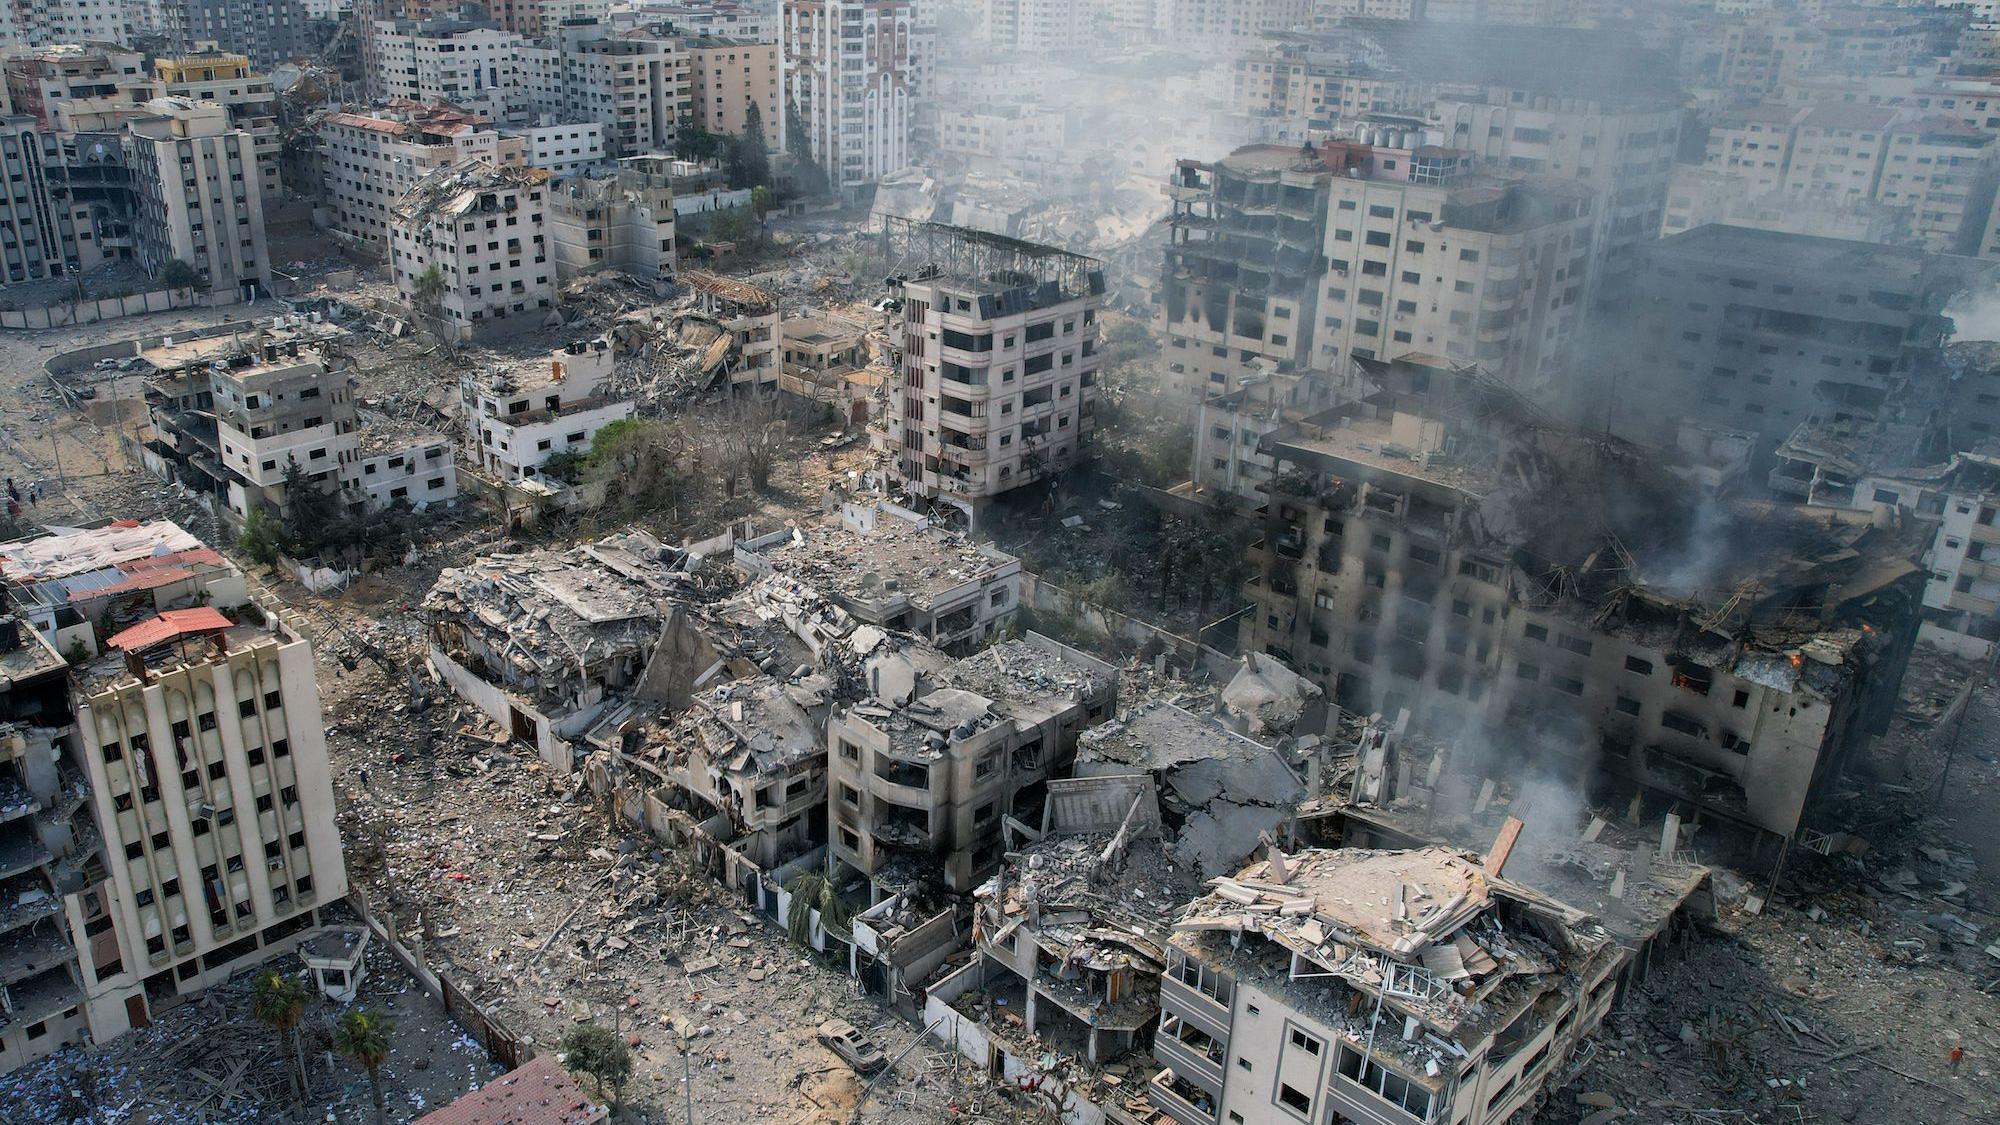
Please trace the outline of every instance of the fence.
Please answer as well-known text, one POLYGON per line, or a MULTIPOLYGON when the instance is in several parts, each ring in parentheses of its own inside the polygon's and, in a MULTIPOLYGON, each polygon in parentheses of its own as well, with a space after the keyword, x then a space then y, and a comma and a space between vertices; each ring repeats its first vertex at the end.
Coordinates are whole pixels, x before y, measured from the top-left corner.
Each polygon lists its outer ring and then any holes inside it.
POLYGON ((470 1035, 485 1048, 492 1059, 509 1071, 534 1058, 534 1052, 523 1039, 469 997, 454 981, 426 965, 420 955, 399 940, 391 918, 388 925, 374 915, 362 891, 358 887, 350 892, 348 901, 375 936, 427 994, 439 1000, 448 1016, 465 1028, 470 1035))
POLYGON ((188 290, 156 290, 127 296, 68 302, 30 309, 0 310, 0 329, 28 330, 91 324, 141 314, 199 307, 223 307, 241 303, 241 294, 231 291, 201 294, 188 290))

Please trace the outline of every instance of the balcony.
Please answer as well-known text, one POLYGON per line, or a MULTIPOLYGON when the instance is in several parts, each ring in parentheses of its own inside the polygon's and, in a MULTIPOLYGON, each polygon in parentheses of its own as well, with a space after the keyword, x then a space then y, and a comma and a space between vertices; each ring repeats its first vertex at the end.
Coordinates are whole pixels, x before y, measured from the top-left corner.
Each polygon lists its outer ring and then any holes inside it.
POLYGON ((1214 1125, 1216 1118, 1216 1099, 1208 1092, 1179 1077, 1173 1069, 1164 1069, 1157 1074, 1148 1082, 1147 1095, 1152 1105, 1168 1117, 1182 1125, 1214 1125))

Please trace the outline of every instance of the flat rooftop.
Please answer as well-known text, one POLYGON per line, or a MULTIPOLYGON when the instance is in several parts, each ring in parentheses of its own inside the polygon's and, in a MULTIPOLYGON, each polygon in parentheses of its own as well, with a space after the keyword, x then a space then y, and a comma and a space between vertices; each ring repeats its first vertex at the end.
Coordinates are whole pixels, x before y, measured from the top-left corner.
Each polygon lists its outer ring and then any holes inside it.
POLYGON ((408 418, 367 410, 359 411, 357 435, 359 457, 374 458, 449 442, 447 437, 408 418))
POLYGON ((1499 481, 1493 467, 1484 461, 1475 463, 1458 460, 1442 453, 1421 454, 1411 442, 1410 414, 1400 425, 1394 413, 1357 413, 1344 408, 1336 415, 1323 414, 1285 430, 1276 431, 1264 440, 1276 447, 1343 461, 1384 474, 1410 477, 1479 497, 1491 492, 1499 481))
POLYGON ((1914 286, 1940 261, 1922 249, 1718 224, 1707 224, 1655 242, 1655 254, 1707 258, 1723 261, 1732 266, 1766 272, 1779 269, 1837 278, 1861 273, 1881 277, 1893 276, 1914 286))
POLYGON ((926 526, 884 511, 874 518, 872 531, 859 530, 838 516, 794 528, 792 535, 759 552, 777 571, 806 584, 822 595, 865 605, 881 605, 902 597, 919 610, 930 611, 940 596, 1019 569, 1018 559, 974 543, 959 533, 926 526))

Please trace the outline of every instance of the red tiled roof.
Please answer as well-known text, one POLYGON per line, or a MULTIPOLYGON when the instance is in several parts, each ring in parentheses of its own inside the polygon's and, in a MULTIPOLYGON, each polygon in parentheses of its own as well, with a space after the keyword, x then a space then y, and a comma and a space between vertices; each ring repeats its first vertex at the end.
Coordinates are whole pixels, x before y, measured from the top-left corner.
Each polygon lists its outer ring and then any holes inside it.
POLYGON ((188 635, 222 631, 232 628, 234 623, 211 606, 166 611, 151 619, 117 633, 107 640, 107 645, 125 651, 138 651, 188 635))
POLYGON ((116 564, 117 569, 126 574, 126 579, 110 585, 73 591, 70 597, 71 601, 96 599, 101 597, 153 589, 190 578, 194 575, 193 565, 223 567, 228 565, 225 559, 211 548, 204 547, 157 556, 130 560, 116 564))
POLYGON ((543 1055, 463 1096, 447 1106, 418 1119, 415 1125, 582 1125, 603 1120, 607 1115, 604 1109, 591 1103, 551 1055, 543 1055))

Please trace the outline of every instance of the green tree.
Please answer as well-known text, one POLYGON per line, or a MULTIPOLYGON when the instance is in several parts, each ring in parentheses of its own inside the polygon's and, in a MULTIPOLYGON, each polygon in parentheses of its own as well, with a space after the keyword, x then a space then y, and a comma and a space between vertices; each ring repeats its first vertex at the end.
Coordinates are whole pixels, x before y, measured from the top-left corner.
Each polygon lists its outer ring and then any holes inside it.
POLYGON ((185 261, 176 258, 168 260, 162 264, 157 274, 158 282, 170 290, 186 292, 190 290, 200 282, 200 277, 194 267, 185 261))
POLYGON ((747 110, 743 133, 730 139, 727 154, 727 171, 729 186, 733 189, 752 188, 769 182, 769 165, 768 146, 759 107, 753 102, 747 110))
POLYGON ((284 544, 287 551, 302 560, 345 546, 351 527, 337 494, 323 488, 295 459, 287 460, 283 478, 285 503, 284 544))
POLYGON ((411 291, 412 313, 429 320, 433 333, 442 340, 447 336, 443 305, 443 298, 448 286, 446 279, 438 265, 433 264, 412 278, 411 291))
POLYGON ((239 550, 256 562, 267 566, 275 564, 280 550, 284 529, 261 509, 250 511, 238 542, 239 550))
POLYGON ((617 1111, 623 1086, 633 1073, 633 1061, 629 1047, 612 1029, 595 1024, 586 1023, 575 1026, 564 1035, 561 1041, 565 1068, 574 1073, 588 1074, 596 1083, 599 1095, 610 1100, 614 1116, 617 1111))
POLYGON ((786 106, 787 122, 787 145, 794 159, 793 183, 800 194, 811 196, 825 195, 830 189, 830 181, 826 171, 812 158, 810 135, 806 124, 795 103, 788 101, 786 106))
POLYGON ((287 1074, 295 1101, 303 1103, 305 1087, 302 1052, 299 1047, 298 1028, 303 1018, 307 1000, 304 988, 295 980, 272 970, 267 970, 254 981, 251 997, 251 1013, 254 1018, 270 1027, 279 1037, 282 1055, 288 1055, 287 1074))
POLYGON ((775 197, 768 185, 760 184, 752 189, 750 205, 762 228, 766 223, 768 214, 775 208, 775 197))
POLYGON ((344 1014, 337 1023, 334 1036, 334 1048, 341 1056, 362 1067, 367 1073, 371 1086, 377 1125, 386 1123, 386 1110, 380 1078, 380 1068, 387 1059, 390 1049, 390 1035, 394 1029, 393 1023, 365 1009, 358 1008, 344 1014))

